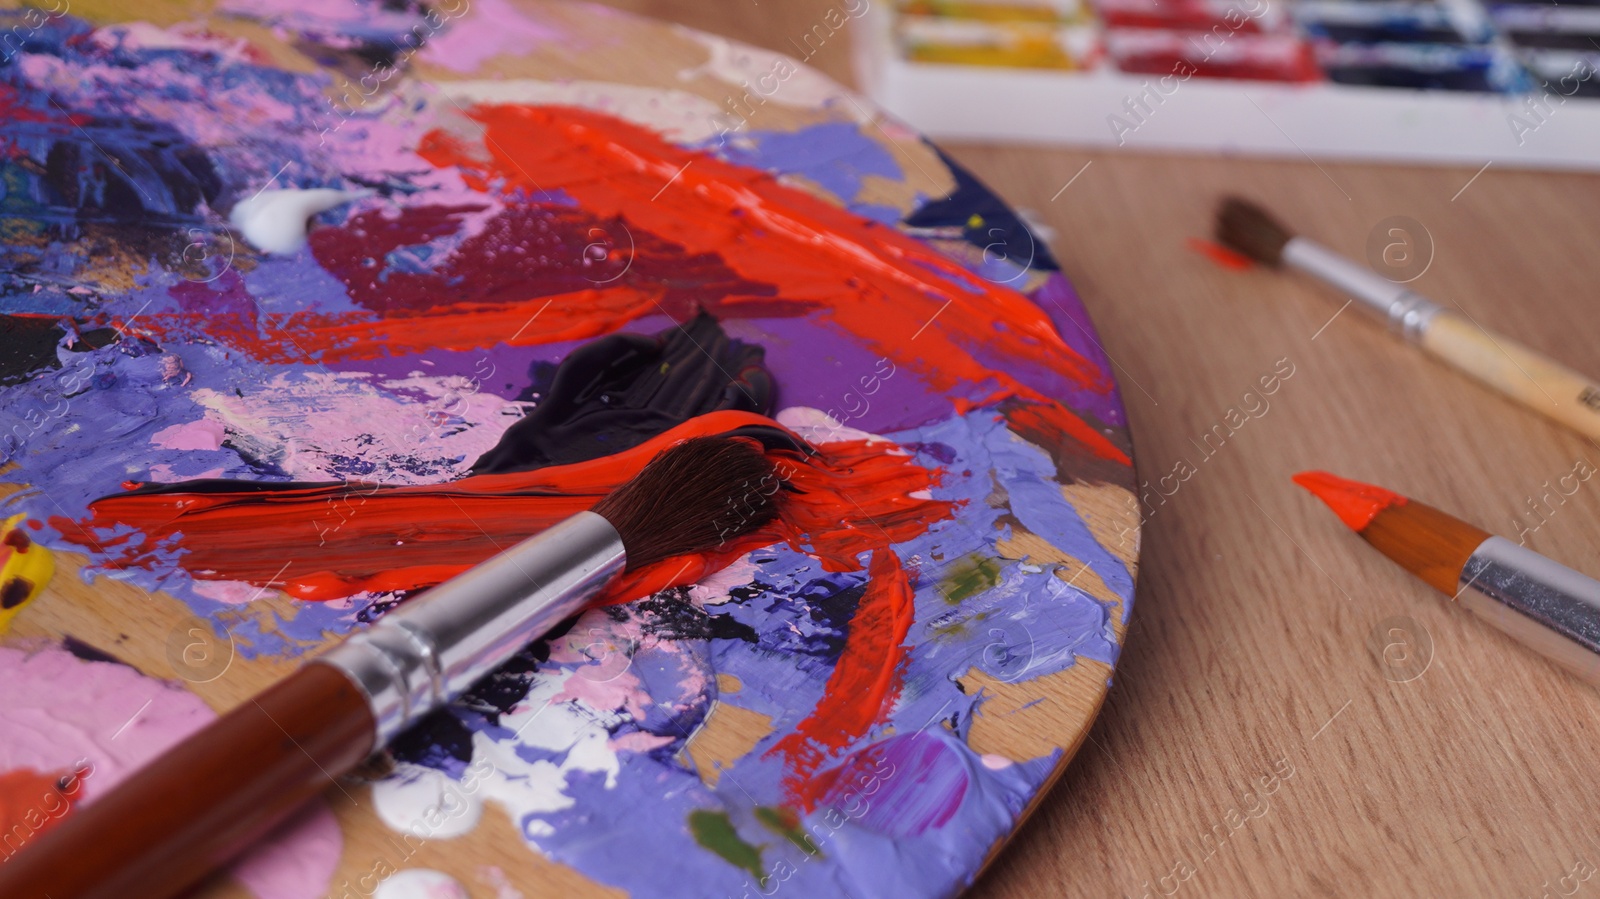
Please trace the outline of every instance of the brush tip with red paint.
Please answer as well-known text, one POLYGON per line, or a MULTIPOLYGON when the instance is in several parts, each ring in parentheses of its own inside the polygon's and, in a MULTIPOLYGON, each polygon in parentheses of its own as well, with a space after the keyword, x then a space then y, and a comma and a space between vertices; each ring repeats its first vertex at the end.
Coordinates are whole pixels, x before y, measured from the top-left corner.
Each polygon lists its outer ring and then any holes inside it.
POLYGON ((1295 474, 1293 480, 1328 505, 1346 525, 1389 558, 1435 588, 1451 596, 1500 629, 1591 683, 1600 686, 1600 582, 1501 537, 1495 536, 1449 514, 1386 489, 1317 470, 1295 474))
POLYGON ((1385 509, 1407 503, 1407 498, 1380 487, 1342 478, 1323 471, 1304 471, 1293 476, 1293 481, 1323 501, 1353 530, 1360 532, 1368 526, 1379 513, 1385 509))

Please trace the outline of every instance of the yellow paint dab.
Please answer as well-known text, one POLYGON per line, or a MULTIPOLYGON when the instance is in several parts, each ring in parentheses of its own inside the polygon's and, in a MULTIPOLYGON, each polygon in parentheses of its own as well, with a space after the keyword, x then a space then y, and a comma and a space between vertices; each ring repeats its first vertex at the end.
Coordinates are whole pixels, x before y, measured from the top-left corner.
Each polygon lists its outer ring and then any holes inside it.
POLYGON ((22 526, 27 516, 19 514, 6 519, 0 526, 0 634, 4 634, 9 628, 11 620, 45 588, 54 570, 53 557, 49 550, 33 541, 22 526))

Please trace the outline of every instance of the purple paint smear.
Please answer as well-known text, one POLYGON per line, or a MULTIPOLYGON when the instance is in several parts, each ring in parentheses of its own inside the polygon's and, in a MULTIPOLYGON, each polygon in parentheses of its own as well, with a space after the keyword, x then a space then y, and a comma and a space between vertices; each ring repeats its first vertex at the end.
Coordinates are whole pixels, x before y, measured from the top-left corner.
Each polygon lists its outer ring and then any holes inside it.
POLYGON ((850 755, 839 765, 816 776, 824 785, 820 808, 835 809, 853 818, 864 830, 901 841, 945 826, 955 816, 977 776, 970 755, 940 727, 908 734, 891 736, 850 755))
POLYGON ((767 350, 766 364, 777 386, 779 406, 806 406, 822 410, 847 426, 878 434, 922 425, 949 414, 949 403, 909 369, 901 368, 885 376, 880 376, 894 367, 866 347, 840 339, 824 313, 814 313, 802 318, 725 321, 724 328, 730 336, 762 346, 767 350))
MULTIPOLYGON (((1112 363, 1101 344, 1086 310, 1071 283, 1058 272, 1054 272, 1031 297, 1052 318, 1063 341, 1094 367, 1108 374, 1112 371, 1112 363)), ((1127 424, 1120 390, 1114 386, 1111 390, 1103 393, 1079 389, 1062 389, 1053 395, 1076 411, 1087 412, 1105 424, 1120 428, 1127 424)))

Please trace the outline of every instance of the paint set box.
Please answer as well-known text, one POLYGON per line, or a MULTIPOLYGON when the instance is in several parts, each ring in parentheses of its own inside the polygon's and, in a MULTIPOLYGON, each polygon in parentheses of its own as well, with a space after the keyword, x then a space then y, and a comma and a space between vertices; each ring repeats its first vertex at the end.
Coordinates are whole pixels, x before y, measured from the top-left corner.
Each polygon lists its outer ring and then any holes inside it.
POLYGON ((867 9, 855 47, 862 87, 878 102, 933 138, 1017 140, 1145 149, 1172 149, 1489 165, 1600 169, 1600 2, 1505 0, 897 0, 867 9))

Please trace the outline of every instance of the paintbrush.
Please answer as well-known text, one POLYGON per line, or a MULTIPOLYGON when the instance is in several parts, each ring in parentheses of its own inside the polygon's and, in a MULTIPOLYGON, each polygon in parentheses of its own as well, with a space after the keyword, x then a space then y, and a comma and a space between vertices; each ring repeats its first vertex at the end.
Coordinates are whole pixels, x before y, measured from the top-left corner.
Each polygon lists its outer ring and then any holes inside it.
POLYGON ((177 894, 225 863, 409 726, 453 699, 531 642, 585 607, 616 576, 671 557, 710 551, 771 521, 777 512, 778 475, 756 444, 740 438, 700 436, 668 448, 601 502, 407 602, 155 759, 105 795, 86 805, 0 867, 0 895, 12 899, 156 899, 177 894))
POLYGON ((1236 197, 1224 198, 1216 217, 1216 238, 1228 248, 1275 269, 1286 265, 1311 275, 1347 293, 1363 307, 1383 318, 1394 333, 1421 347, 1431 355, 1506 396, 1593 439, 1600 439, 1600 385, 1523 345, 1482 328, 1466 316, 1447 309, 1305 237, 1295 235, 1258 206, 1236 197))
POLYGON ((1294 481, 1321 499, 1352 529, 1382 553, 1436 589, 1451 596, 1486 621, 1590 683, 1600 686, 1600 582, 1502 537, 1493 535, 1439 510, 1378 487, 1314 471, 1294 475, 1294 481))

